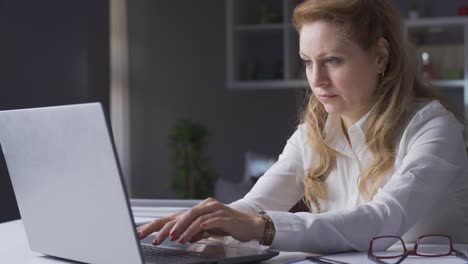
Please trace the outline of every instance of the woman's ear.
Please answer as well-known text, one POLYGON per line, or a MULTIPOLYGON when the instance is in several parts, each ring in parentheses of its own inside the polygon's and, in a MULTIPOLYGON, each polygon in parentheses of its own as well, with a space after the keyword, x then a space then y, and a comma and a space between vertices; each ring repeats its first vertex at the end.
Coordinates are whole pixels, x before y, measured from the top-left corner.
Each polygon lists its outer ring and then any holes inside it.
POLYGON ((384 37, 380 37, 377 41, 375 51, 375 55, 377 71, 378 74, 381 74, 385 72, 389 58, 389 44, 385 38, 384 37))

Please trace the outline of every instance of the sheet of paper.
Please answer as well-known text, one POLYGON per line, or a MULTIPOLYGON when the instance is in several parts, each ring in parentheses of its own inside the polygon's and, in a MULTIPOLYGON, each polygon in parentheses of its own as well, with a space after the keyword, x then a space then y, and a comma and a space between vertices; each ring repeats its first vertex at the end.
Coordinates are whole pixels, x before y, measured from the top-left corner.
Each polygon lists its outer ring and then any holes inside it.
MULTIPOLYGON (((442 263, 447 264, 466 264, 467 262, 459 258, 453 256, 437 257, 427 257, 409 256, 402 263, 409 264, 438 264, 442 263)), ((367 258, 367 252, 354 252, 352 253, 345 253, 333 255, 328 255, 324 258, 345 262, 343 263, 353 263, 372 264, 376 263, 367 258)), ((384 260, 388 263, 392 263, 397 262, 398 258, 394 259, 384 260)))

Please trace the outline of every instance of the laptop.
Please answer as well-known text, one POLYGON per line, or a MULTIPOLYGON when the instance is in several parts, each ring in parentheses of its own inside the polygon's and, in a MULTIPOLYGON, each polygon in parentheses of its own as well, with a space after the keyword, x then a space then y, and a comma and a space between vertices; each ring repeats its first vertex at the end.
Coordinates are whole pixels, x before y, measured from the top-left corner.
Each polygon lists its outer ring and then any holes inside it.
POLYGON ((0 111, 0 142, 14 190, 30 248, 34 251, 53 257, 87 263, 113 263, 117 264, 150 263, 239 263, 261 261, 276 256, 279 252, 217 243, 208 241, 184 245, 166 241, 161 246, 151 246, 151 237, 141 241, 137 237, 136 228, 114 146, 101 105, 97 103, 0 111))

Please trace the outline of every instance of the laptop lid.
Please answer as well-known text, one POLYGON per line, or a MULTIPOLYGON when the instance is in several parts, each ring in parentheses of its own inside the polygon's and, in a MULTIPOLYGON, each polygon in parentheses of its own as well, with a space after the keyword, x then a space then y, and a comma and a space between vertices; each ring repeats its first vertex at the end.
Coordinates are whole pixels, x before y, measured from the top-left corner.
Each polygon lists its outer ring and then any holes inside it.
POLYGON ((125 190, 102 108, 99 103, 86 104, 5 111, 0 111, 0 141, 31 250, 57 257, 88 263, 143 263, 133 221, 125 190))
MULTIPOLYGON (((55 257, 89 263, 142 263, 143 259, 127 195, 119 168, 117 158, 101 105, 98 103, 0 111, 0 141, 31 250, 55 257)), ((278 252, 205 242, 188 245, 181 245, 164 241, 162 248, 207 256, 211 263, 241 263, 265 260, 278 255, 278 252)), ((141 242, 147 245, 152 243, 149 238, 141 242)))

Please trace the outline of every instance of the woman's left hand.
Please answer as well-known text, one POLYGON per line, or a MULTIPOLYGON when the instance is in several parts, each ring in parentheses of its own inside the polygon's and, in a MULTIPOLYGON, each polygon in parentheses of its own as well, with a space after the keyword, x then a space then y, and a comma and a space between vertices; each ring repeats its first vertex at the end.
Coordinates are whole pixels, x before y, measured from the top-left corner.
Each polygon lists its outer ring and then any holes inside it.
MULTIPOLYGON (((229 235, 238 240, 243 242, 255 239, 259 240, 262 239, 265 226, 263 219, 256 215, 251 215, 235 210, 212 198, 208 198, 189 210, 180 215, 170 231, 169 236, 172 241, 178 240, 179 243, 183 244, 187 242, 196 242, 204 237, 199 235, 207 231, 210 235, 221 236, 225 236, 229 235)), ((167 238, 167 234, 158 234, 157 241, 161 242, 167 238), (166 237, 158 237, 161 235, 166 237)))

